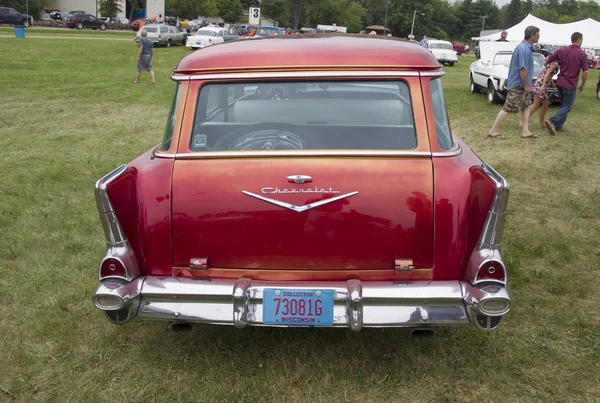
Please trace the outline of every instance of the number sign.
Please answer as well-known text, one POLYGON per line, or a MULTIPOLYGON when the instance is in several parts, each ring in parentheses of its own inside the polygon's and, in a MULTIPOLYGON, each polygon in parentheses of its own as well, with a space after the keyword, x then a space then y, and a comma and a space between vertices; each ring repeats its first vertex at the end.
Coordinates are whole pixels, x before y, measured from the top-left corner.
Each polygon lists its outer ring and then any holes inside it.
POLYGON ((259 25, 260 23, 260 8, 256 7, 250 7, 249 10, 249 19, 248 24, 251 25, 259 25))

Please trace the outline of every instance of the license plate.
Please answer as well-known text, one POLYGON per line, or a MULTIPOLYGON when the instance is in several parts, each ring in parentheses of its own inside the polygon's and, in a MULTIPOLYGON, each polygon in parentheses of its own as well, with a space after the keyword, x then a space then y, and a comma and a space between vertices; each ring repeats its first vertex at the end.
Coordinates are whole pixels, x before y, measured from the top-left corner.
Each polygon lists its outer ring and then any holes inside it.
POLYGON ((263 324, 294 326, 331 326, 333 322, 334 290, 298 289, 265 289, 263 299, 263 324))

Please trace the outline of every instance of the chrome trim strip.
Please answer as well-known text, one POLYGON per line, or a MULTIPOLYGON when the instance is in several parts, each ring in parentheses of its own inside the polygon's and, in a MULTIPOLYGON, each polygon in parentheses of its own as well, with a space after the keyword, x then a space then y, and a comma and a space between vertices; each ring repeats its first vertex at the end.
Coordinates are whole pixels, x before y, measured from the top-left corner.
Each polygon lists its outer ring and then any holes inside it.
POLYGON ((262 196, 243 190, 242 193, 247 195, 258 199, 278 206, 284 208, 300 213, 326 204, 346 198, 350 197, 359 193, 358 191, 352 192, 338 196, 322 200, 316 202, 301 206, 299 206, 262 196))
POLYGON ((379 150, 368 151, 362 150, 312 150, 308 151, 246 151, 236 152, 232 151, 214 152, 198 152, 167 154, 163 154, 156 152, 156 157, 161 158, 189 159, 204 158, 222 158, 237 157, 241 158, 262 157, 310 157, 333 156, 368 156, 391 157, 396 156, 419 157, 430 157, 432 152, 426 151, 407 151, 399 150, 395 151, 379 150))
POLYGON ((121 227, 109 197, 107 190, 108 185, 121 176, 128 168, 128 164, 123 164, 106 175, 96 182, 95 187, 95 196, 100 220, 103 228, 106 241, 106 253, 99 266, 98 271, 98 276, 99 280, 110 278, 121 278, 127 281, 131 281, 140 274, 139 266, 134 253, 121 227), (112 276, 102 277, 101 272, 102 265, 106 259, 115 259, 121 262, 125 270, 125 276, 112 276))
POLYGON ((510 188, 509 184, 500 174, 487 164, 483 162, 482 167, 485 173, 496 185, 496 190, 476 247, 471 256, 468 263, 466 277, 473 285, 491 282, 506 285, 507 281, 507 272, 502 258, 501 247, 506 216, 509 193, 510 188), (489 261, 497 261, 502 265, 504 272, 504 281, 485 279, 477 280, 477 275, 481 267, 489 261))
MULTIPOLYGON (((420 73, 417 71, 338 71, 332 70, 330 71, 276 71, 232 73, 196 74, 187 75, 181 74, 173 74, 170 78, 177 81, 198 80, 227 79, 251 79, 274 78, 301 78, 324 77, 417 77, 430 73, 435 73, 438 77, 446 73, 440 72, 430 72, 420 73)), ((427 76, 434 76, 432 74, 427 76)))
POLYGON ((447 73, 443 70, 439 71, 435 71, 421 72, 420 75, 422 77, 440 77, 445 75, 447 73))
POLYGON ((440 152, 432 152, 431 155, 433 157, 450 157, 460 155, 462 152, 462 148, 460 144, 457 140, 457 136, 453 133, 452 132, 452 136, 455 146, 455 148, 448 150, 440 152))

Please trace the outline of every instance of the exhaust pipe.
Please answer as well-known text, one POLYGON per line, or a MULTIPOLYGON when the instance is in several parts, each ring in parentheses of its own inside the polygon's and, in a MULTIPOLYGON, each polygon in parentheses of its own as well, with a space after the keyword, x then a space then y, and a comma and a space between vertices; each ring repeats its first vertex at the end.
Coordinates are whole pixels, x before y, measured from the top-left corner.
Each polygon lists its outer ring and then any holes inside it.
POLYGON ((180 333, 188 332, 192 331, 192 324, 188 322, 176 322, 171 325, 172 332, 180 333))
POLYGON ((434 336, 434 332, 433 329, 429 328, 413 328, 411 331, 411 335, 415 338, 430 338, 434 336))

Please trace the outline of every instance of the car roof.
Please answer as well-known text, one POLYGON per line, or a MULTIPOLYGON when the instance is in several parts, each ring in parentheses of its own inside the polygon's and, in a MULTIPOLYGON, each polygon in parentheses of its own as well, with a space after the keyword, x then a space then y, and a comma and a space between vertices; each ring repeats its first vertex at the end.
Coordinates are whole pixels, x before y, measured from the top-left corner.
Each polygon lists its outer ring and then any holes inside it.
POLYGON ((220 70, 256 70, 326 68, 331 70, 342 69, 381 70, 439 70, 440 66, 435 57, 428 50, 417 44, 402 39, 379 36, 344 34, 305 34, 259 38, 248 40, 229 41, 205 48, 200 52, 194 52, 183 58, 176 68, 174 73, 183 74, 220 70))
POLYGON ((218 32, 225 30, 226 30, 226 28, 220 27, 210 27, 206 26, 198 29, 199 31, 202 30, 208 30, 218 32))
POLYGON ((428 44, 435 43, 442 43, 452 45, 449 41, 441 40, 432 40, 427 42, 428 44))

